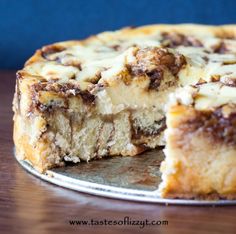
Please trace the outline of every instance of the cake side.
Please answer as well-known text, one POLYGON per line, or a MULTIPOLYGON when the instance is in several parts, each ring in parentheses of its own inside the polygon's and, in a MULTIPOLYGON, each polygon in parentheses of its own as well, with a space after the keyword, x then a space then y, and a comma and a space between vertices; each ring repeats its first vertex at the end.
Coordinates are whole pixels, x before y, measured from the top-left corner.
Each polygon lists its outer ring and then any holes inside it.
POLYGON ((200 85, 191 89, 191 97, 188 103, 176 93, 176 103, 172 103, 168 108, 167 117, 166 144, 165 153, 166 157, 161 166, 162 178, 162 183, 159 188, 163 197, 174 198, 200 198, 215 199, 217 198, 236 199, 236 147, 236 96, 234 87, 222 86, 222 83, 210 83, 200 85), (218 94, 218 101, 214 95, 214 102, 212 99, 210 90, 215 90, 218 94), (205 86, 208 86, 208 93, 204 93, 205 86))

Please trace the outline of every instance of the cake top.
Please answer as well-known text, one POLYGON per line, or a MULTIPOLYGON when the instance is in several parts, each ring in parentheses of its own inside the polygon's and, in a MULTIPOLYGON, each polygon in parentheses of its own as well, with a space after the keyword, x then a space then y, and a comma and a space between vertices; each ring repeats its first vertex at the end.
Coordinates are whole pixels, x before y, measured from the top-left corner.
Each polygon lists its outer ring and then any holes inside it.
MULTIPOLYGON (((193 25, 156 25, 137 28, 127 28, 113 32, 105 32, 81 41, 70 41, 57 43, 52 45, 46 46, 36 52, 34 56, 27 61, 24 68, 18 73, 25 79, 31 79, 33 83, 56 85, 67 84, 78 86, 82 90, 91 90, 96 86, 115 86, 118 82, 122 82, 126 84, 135 83, 139 85, 140 81, 146 80, 146 86, 142 88, 155 92, 160 89, 160 84, 165 76, 171 76, 175 83, 177 81, 179 86, 196 85, 212 82, 219 83, 215 86, 223 85, 228 87, 226 93, 236 85, 236 26, 211 26, 193 25)), ((199 104, 201 109, 206 104, 199 104)), ((165 83, 171 85, 172 80, 165 83)))

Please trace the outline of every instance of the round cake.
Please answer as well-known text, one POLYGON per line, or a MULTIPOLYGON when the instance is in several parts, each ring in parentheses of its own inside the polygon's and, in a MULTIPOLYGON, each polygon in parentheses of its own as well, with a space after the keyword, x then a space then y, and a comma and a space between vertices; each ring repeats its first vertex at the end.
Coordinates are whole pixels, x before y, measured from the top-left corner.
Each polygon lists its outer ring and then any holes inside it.
POLYGON ((159 188, 163 197, 186 198, 236 198, 236 38, 236 26, 232 25, 220 26, 186 25, 154 25, 135 28, 126 28, 113 32, 105 32, 81 41, 69 41, 52 44, 39 49, 26 63, 23 69, 17 72, 16 87, 13 104, 14 116, 14 139, 17 157, 23 160, 27 160, 39 171, 43 173, 51 167, 65 166, 65 162, 78 162, 116 155, 133 156, 158 147, 164 147, 165 159, 161 166, 162 182, 159 188))

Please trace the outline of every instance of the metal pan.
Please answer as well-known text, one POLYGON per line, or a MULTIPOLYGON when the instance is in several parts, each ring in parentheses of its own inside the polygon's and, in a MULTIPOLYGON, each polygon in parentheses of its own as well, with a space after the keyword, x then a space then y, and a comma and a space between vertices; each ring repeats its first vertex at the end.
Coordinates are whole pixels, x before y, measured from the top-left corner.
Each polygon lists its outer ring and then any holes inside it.
POLYGON ((85 162, 74 165, 68 165, 64 167, 48 170, 45 174, 41 174, 32 167, 29 162, 17 159, 20 164, 29 172, 45 181, 70 189, 99 196, 127 200, 152 203, 188 205, 236 205, 236 200, 198 200, 176 199, 165 199, 161 198, 157 190, 158 186, 161 181, 161 175, 159 170, 160 164, 164 156, 161 150, 152 151, 146 152, 141 155, 133 157, 113 157, 96 160, 86 163, 85 162))

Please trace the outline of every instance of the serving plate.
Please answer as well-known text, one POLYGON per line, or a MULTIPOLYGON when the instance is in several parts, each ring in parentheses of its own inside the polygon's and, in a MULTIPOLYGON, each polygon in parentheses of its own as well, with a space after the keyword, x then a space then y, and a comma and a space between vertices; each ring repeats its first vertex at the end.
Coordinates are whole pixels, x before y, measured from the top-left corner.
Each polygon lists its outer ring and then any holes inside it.
POLYGON ((157 189, 161 181, 161 175, 159 170, 160 164, 164 157, 162 150, 153 150, 134 157, 111 157, 92 161, 88 163, 84 162, 74 165, 66 165, 65 167, 48 170, 45 174, 41 174, 32 167, 29 162, 17 159, 24 169, 39 178, 48 182, 70 189, 94 195, 112 198, 135 201, 143 202, 167 204, 192 205, 236 205, 236 200, 209 200, 211 201, 201 200, 173 199, 162 199, 157 189))

